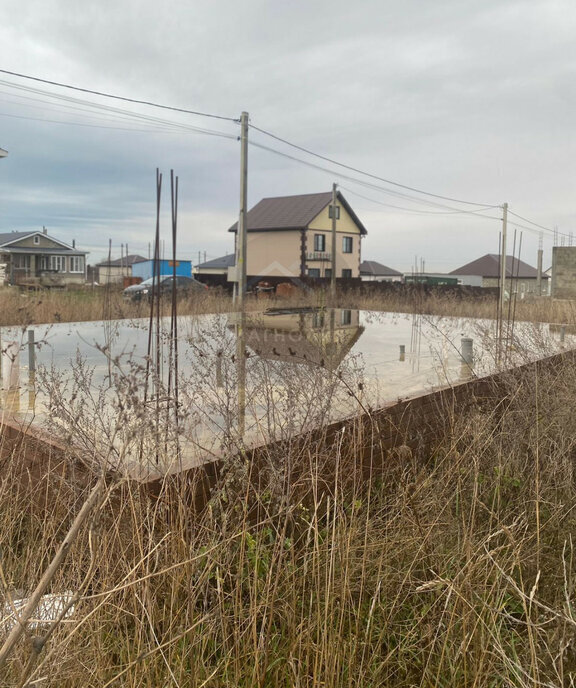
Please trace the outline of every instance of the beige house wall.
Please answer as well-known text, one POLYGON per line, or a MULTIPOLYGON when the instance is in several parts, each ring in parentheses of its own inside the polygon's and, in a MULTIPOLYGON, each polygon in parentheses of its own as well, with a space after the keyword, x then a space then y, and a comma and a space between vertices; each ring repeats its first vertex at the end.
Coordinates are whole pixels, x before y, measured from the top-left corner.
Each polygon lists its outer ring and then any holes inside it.
MULTIPOLYGON (((340 217, 336 223, 336 276, 341 278, 343 269, 349 269, 353 278, 360 277, 359 268, 361 260, 361 234, 360 230, 350 215, 340 203, 340 217), (352 253, 343 253, 343 240, 345 236, 352 238, 352 253)), ((325 234, 326 253, 331 255, 332 247, 332 220, 329 216, 329 209, 328 205, 308 226, 306 254, 314 252, 314 234, 325 234)), ((307 259, 307 268, 319 268, 321 277, 326 276, 326 269, 331 270, 331 259, 327 261, 317 261, 307 259)))
MULTIPOLYGON (((329 321, 329 313, 320 310, 312 313, 289 313, 274 315, 260 314, 252 318, 250 326, 286 333, 294 333, 298 335, 307 334, 313 339, 315 331, 321 331, 322 336, 330 336, 329 321)), ((334 309, 334 326, 335 330, 359 328, 359 309, 334 309), (343 316, 344 311, 348 317, 343 316)))
MULTIPOLYGON (((302 251, 302 230, 247 231, 247 261, 246 272, 248 276, 299 277, 301 273, 302 251)), ((332 223, 327 206, 313 219, 305 233, 305 274, 309 274, 310 268, 320 270, 320 277, 326 277, 326 271, 331 269, 331 256, 332 244, 331 229, 332 223), (325 234, 325 251, 314 256, 314 234, 325 234)), ((336 277, 342 277, 342 270, 349 270, 353 278, 359 277, 359 268, 361 260, 361 231, 345 208, 339 204, 341 211, 336 226, 337 239, 336 244, 336 277), (352 238, 352 253, 343 253, 343 237, 352 238)))
POLYGON ((301 243, 301 233, 298 229, 293 231, 275 231, 247 232, 247 260, 246 273, 251 276, 269 276, 296 277, 300 276, 301 243))

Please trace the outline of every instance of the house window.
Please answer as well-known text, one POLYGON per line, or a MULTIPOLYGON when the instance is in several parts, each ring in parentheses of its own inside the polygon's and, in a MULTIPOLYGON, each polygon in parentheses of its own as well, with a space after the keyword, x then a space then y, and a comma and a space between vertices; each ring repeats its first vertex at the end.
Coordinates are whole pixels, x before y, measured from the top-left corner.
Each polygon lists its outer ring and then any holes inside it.
POLYGON ((343 253, 352 253, 353 251, 353 239, 354 238, 345 236, 346 237, 343 237, 342 245, 342 249, 343 253))
POLYGON ((347 309, 341 311, 341 324, 344 325, 350 325, 352 321, 351 312, 351 310, 347 309))
POLYGON ((350 269, 342 269, 342 278, 347 279, 351 279, 352 277, 352 270, 350 269))
POLYGON ((34 244, 37 245, 39 244, 39 239, 40 239, 38 235, 35 235, 33 241, 34 244))
POLYGON ((51 255, 50 258, 50 270, 58 272, 66 272, 66 257, 59 255, 51 255))
POLYGON ((325 250, 325 243, 326 238, 324 234, 315 234, 314 237, 314 251, 319 252, 324 252, 325 250))
POLYGON ((308 276, 314 278, 319 278, 320 276, 320 269, 318 268, 308 268, 308 276))
POLYGON ((24 254, 15 254, 13 257, 12 262, 14 269, 30 269, 31 262, 30 255, 24 254))
POLYGON ((331 268, 326 268, 325 271, 325 277, 329 279, 330 278, 331 278, 332 271, 331 268))
POLYGON ((325 321, 325 316, 324 311, 317 311, 313 313, 312 327, 315 328, 320 328, 324 327, 325 321))
POLYGON ((69 272, 74 273, 84 273, 84 256, 70 256, 69 261, 69 272))

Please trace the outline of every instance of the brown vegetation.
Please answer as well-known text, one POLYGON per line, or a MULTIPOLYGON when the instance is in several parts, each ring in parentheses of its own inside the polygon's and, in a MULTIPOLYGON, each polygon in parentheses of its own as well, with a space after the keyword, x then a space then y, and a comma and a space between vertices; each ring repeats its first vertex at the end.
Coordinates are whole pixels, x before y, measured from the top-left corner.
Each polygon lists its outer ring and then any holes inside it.
MULTIPOLYGON (((511 376, 498 404, 477 403, 452 424, 452 431, 424 455, 405 448, 388 456, 388 470, 368 481, 353 480, 358 456, 379 440, 358 432, 349 443, 317 443, 295 453, 289 442, 269 456, 268 478, 255 486, 241 448, 229 461, 206 509, 200 514, 191 509, 188 486, 177 480, 166 482, 154 499, 135 484, 110 475, 101 502, 87 519, 50 584, 50 592, 71 591, 78 593, 73 616, 50 628, 27 630, 0 671, 0 686, 159 688, 297 687, 302 688, 437 686, 568 686, 576 684, 575 556, 573 538, 576 525, 576 421, 573 413, 576 379, 570 359, 550 370, 538 369, 520 379, 511 376), (336 467, 337 479, 331 490, 320 490, 325 463, 336 467), (299 482, 292 482, 288 468, 298 463, 299 482)), ((29 595, 41 577, 99 475, 53 472, 42 481, 23 481, 21 456, 16 448, 4 458, 0 478, 0 599, 8 601, 19 591, 29 595)), ((478 305, 438 299, 420 305, 429 311, 461 316, 478 305)), ((342 295, 341 306, 404 310, 408 303, 387 304, 342 295)), ((574 322, 570 305, 553 313, 559 322, 574 322)), ((541 319, 540 305, 521 316, 519 303, 516 317, 541 319)), ((231 303, 224 297, 214 307, 224 311, 231 303)))
MULTIPOLYGON (((5 288, 0 291, 0 326, 146 317, 150 311, 147 301, 137 303, 124 299, 120 290, 103 288, 32 292, 19 291, 15 288, 5 288)), ((486 297, 460 297, 457 292, 438 289, 427 293, 419 288, 378 293, 363 288, 355 290, 343 291, 338 295, 336 305, 340 307, 395 312, 421 313, 461 317, 495 318, 496 313, 496 301, 493 294, 486 297)), ((542 298, 528 301, 519 300, 510 305, 509 317, 519 320, 573 324, 576 320, 575 304, 571 301, 542 298)), ((273 306, 326 306, 330 296, 324 291, 297 289, 276 296, 250 297, 246 300, 246 307, 251 310, 261 310, 273 306)), ((182 314, 228 312, 233 310, 232 298, 219 287, 180 300, 178 311, 182 314)), ((166 315, 170 313, 170 300, 166 298, 163 308, 166 315)))

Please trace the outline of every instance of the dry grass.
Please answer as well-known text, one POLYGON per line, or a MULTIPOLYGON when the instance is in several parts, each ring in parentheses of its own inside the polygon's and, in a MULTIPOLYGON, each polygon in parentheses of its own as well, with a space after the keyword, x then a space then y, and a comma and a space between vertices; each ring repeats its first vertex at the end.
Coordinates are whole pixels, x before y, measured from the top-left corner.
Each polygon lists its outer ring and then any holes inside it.
MULTIPOLYGON (((204 687, 291 686, 329 688, 340 686, 570 686, 576 682, 576 632, 573 535, 576 524, 574 468, 576 425, 572 412, 576 379, 570 362, 557 370, 511 382, 505 400, 495 409, 476 407, 463 417, 431 456, 390 457, 389 471, 370 482, 353 487, 352 468, 361 448, 353 442, 341 447, 310 446, 297 458, 307 467, 298 484, 252 486, 240 457, 228 465, 223 483, 202 515, 192 512, 185 485, 168 483, 154 500, 132 484, 111 482, 108 497, 86 524, 51 584, 51 591, 78 590, 82 593, 71 621, 60 624, 37 655, 42 642, 33 634, 20 641, 4 669, 1 686, 41 685, 59 688, 121 686, 155 688, 159 686, 204 687), (303 500, 301 484, 318 485, 325 460, 339 466, 339 479, 330 495, 313 489, 303 500)), ((22 479, 22 458, 16 450, 5 458, 0 476, 0 544, 3 593, 15 588, 31 591, 62 539, 90 486, 52 470, 40 483, 22 479)), ((269 457, 279 471, 296 457, 280 453, 269 457)))
MULTIPOLYGON (((2 308, 0 312, 0 325, 18 325, 41 324, 59 322, 75 322, 108 319, 117 319, 141 317, 147 317, 149 310, 148 302, 134 302, 123 299, 121 291, 100 289, 80 289, 61 291, 22 292, 14 288, 5 288, 0 293, 2 308)), ((210 290, 191 299, 182 299, 179 303, 181 314, 196 313, 225 312, 230 310, 231 299, 219 290, 210 290)), ((163 305, 165 315, 170 315, 170 304, 168 298, 163 305)))
MULTIPOLYGON (((290 445, 267 457, 270 480, 255 487, 242 452, 228 462, 208 507, 200 515, 191 508, 189 484, 168 481, 153 498, 139 486, 111 476, 103 502, 88 519, 50 585, 50 592, 69 590, 79 592, 73 618, 54 626, 45 638, 46 628, 27 631, 0 670, 0 686, 164 688, 296 687, 301 688, 561 686, 576 685, 576 631, 573 536, 576 526, 576 421, 574 415, 576 377, 571 360, 556 369, 510 381, 507 393, 496 407, 475 406, 454 423, 454 430, 428 455, 394 454, 385 473, 367 482, 354 482, 354 466, 363 449, 358 434, 349 444, 308 446, 297 453, 290 445), (326 462, 337 467, 337 480, 331 492, 321 490, 326 462), (297 482, 287 469, 300 465, 297 482)), ((66 471, 30 472, 24 449, 5 446, 0 474, 0 599, 6 600, 18 589, 29 595, 53 556, 97 476, 66 471)), ((426 304, 430 311, 459 316, 476 305, 437 299, 426 304)), ((45 305, 36 301, 37 315, 53 311, 61 294, 45 305)), ((349 295, 357 306, 376 308, 376 303, 349 295)), ((227 310, 230 302, 224 297, 209 307, 227 310)), ((569 307, 557 316, 574 322, 569 307)))
MULTIPOLYGON (((462 297, 452 291, 433 291, 428 294, 420 290, 401 292, 385 292, 377 295, 368 290, 349 291, 339 297, 339 306, 344 307, 393 312, 403 312, 460 317, 495 318, 497 305, 494 295, 485 297, 469 296, 462 297)), ((561 323, 572 324, 576 323, 576 303, 569 300, 559 300, 543 297, 523 300, 518 299, 506 307, 505 316, 520 321, 561 323)))
MULTIPOLYGON (((37 324, 142 317, 147 317, 149 310, 148 302, 134 303, 123 299, 120 290, 91 289, 62 291, 22 292, 13 288, 4 288, 0 293, 0 326, 37 324)), ((427 294, 419 290, 400 292, 393 291, 375 294, 368 290, 361 289, 339 293, 336 306, 341 307, 393 312, 420 313, 461 317, 495 318, 496 312, 496 303, 493 296, 483 298, 473 297, 462 298, 451 292, 438 291, 427 294)), ((510 317, 526 321, 575 324, 576 320, 576 309, 573 301, 544 298, 528 301, 518 300, 515 306, 510 306, 510 317)), ((179 302, 179 313, 184 314, 230 312, 233 308, 231 297, 218 288, 179 302)), ((253 297, 248 298, 246 303, 248 310, 259 310, 273 306, 326 306, 329 301, 328 293, 321 291, 300 291, 289 298, 260 299, 253 297)), ((170 305, 167 299, 163 306, 165 315, 170 314, 170 305)))

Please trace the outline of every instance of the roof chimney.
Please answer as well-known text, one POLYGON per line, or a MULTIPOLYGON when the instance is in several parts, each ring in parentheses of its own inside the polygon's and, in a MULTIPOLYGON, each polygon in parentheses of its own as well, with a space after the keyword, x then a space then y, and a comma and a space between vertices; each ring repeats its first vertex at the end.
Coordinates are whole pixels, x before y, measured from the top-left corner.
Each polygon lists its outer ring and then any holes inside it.
POLYGON ((75 248, 75 239, 73 239, 72 242, 72 248, 75 248))
POLYGON ((47 234, 47 229, 44 225, 43 227, 43 233, 46 234, 47 234))

